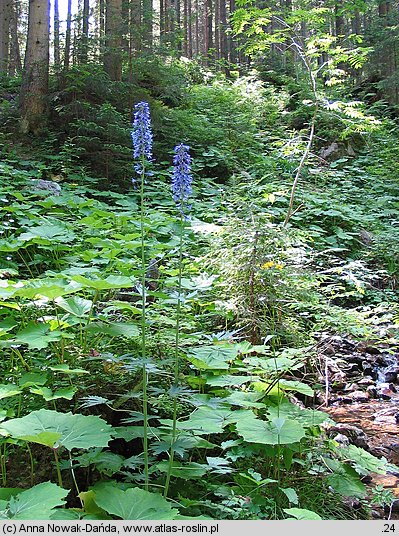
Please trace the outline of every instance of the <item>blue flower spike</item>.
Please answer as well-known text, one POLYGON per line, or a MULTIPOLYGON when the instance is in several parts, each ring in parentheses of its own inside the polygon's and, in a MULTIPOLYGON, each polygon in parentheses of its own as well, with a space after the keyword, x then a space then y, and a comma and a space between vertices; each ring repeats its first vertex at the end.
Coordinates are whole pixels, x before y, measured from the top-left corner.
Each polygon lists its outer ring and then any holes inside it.
POLYGON ((191 159, 188 146, 181 143, 175 147, 174 152, 172 178, 172 188, 173 198, 181 212, 184 212, 184 208, 189 209, 190 207, 185 205, 192 193, 192 183, 193 179, 191 171, 191 159))

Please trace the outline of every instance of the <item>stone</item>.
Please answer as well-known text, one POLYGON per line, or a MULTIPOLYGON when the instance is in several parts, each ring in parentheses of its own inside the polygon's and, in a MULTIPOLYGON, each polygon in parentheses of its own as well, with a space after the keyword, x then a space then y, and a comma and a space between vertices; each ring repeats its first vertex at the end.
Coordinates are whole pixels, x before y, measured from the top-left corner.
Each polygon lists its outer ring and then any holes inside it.
POLYGON ((375 382, 371 376, 365 376, 357 382, 359 386, 369 386, 374 385, 375 382))
POLYGON ((398 377, 398 375, 396 371, 388 371, 384 374, 385 382, 390 383, 397 383, 398 377))
POLYGON ((347 446, 350 444, 350 440, 349 439, 346 435, 340 433, 333 437, 333 440, 343 446, 347 446))
POLYGON ((50 195, 59 196, 61 193, 61 186, 57 183, 53 181, 49 181, 40 179, 32 179, 31 183, 32 183, 33 188, 31 189, 36 190, 48 191, 50 195))
POLYGON ((366 402, 369 400, 370 396, 370 394, 366 391, 362 391, 358 390, 353 392, 349 395, 352 400, 358 402, 366 402))
POLYGON ((370 398, 377 398, 378 394, 377 391, 377 387, 376 389, 375 385, 369 385, 367 388, 366 392, 369 394, 370 398))
POLYGON ((371 375, 373 372, 373 368, 372 364, 365 360, 361 364, 363 372, 367 375, 371 375))

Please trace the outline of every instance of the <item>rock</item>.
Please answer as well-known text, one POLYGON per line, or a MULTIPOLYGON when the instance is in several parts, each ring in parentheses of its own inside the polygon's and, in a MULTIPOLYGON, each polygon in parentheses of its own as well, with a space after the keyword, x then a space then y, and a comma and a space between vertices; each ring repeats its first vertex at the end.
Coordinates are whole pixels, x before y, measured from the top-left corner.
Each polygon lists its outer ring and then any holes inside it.
POLYGON ((377 386, 377 395, 381 397, 382 399, 389 400, 393 395, 396 391, 396 389, 393 384, 389 383, 382 383, 377 386))
POLYGON ((332 434, 337 432, 345 436, 349 439, 350 443, 361 448, 368 450, 368 438, 361 428, 355 427, 355 426, 343 423, 338 423, 332 426, 328 432, 330 438, 332 434))
POLYGON ((342 434, 338 434, 332 439, 341 445, 343 446, 347 446, 350 444, 350 440, 349 439, 346 435, 342 434))
POLYGON ((387 513, 398 513, 399 511, 399 499, 392 501, 391 505, 384 505, 384 511, 387 513))
POLYGON ((382 519, 383 516, 382 515, 379 511, 375 510, 371 510, 371 517, 374 519, 382 519))
POLYGON ((374 385, 375 382, 371 376, 365 376, 357 382, 359 386, 369 386, 374 385))
POLYGON ((390 383, 397 383, 398 377, 398 375, 396 371, 388 371, 384 373, 385 381, 385 382, 390 383))
POLYGON ((321 159, 325 160, 331 155, 335 153, 339 150, 339 147, 337 142, 332 142, 328 147, 324 148, 322 148, 319 154, 321 159))
POLYGON ((47 191, 51 194, 49 195, 59 196, 61 192, 61 186, 57 183, 53 181, 49 181, 40 179, 32 179, 31 183, 32 183, 33 188, 31 189, 36 190, 40 190, 47 191))
POLYGON ((363 351, 364 353, 368 353, 374 355, 378 355, 382 352, 381 351, 378 347, 369 345, 371 346, 365 346, 363 351))
POLYGON ((353 401, 360 402, 366 402, 369 400, 370 396, 370 394, 366 391, 362 391, 358 390, 360 391, 355 391, 350 394, 349 396, 353 401))
POLYGON ((348 392, 352 392, 360 390, 359 389, 359 385, 355 383, 348 383, 350 384, 346 384, 344 388, 344 391, 348 392))
POLYGON ((359 238, 362 244, 366 245, 364 246, 368 246, 372 245, 373 241, 373 235, 367 231, 363 229, 362 229, 359 234, 359 238))
POLYGON ((368 375, 372 375, 373 371, 373 366, 368 361, 364 360, 361 365, 363 370, 364 374, 368 375))
POLYGON ((377 398, 378 394, 377 391, 377 387, 376 389, 375 385, 369 385, 366 392, 369 394, 370 398, 377 398))

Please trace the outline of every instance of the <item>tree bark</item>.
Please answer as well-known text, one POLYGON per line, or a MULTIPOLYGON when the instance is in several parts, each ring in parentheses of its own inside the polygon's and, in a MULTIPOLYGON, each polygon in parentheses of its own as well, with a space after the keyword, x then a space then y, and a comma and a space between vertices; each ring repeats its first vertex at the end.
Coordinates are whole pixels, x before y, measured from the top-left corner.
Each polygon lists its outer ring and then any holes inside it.
POLYGON ((10 24, 11 2, 6 0, 0 0, 0 73, 8 73, 9 51, 9 42, 10 24))
POLYGON ((70 63, 71 36, 72 13, 72 0, 68 0, 67 9, 66 33, 65 36, 65 43, 64 66, 64 72, 68 71, 70 63))
POLYGON ((44 125, 44 120, 46 116, 47 104, 49 65, 49 0, 29 0, 28 33, 23 77, 20 96, 21 118, 21 126, 23 133, 31 133, 38 134, 44 125))
POLYGON ((106 44, 106 48, 104 56, 104 67, 111 80, 116 81, 120 81, 122 77, 122 37, 121 33, 122 25, 122 0, 107 0, 106 7, 105 36, 106 44))
POLYGON ((57 71, 60 66, 60 32, 59 9, 59 4, 58 0, 54 0, 54 57, 54 64, 57 71))
POLYGON ((80 63, 86 64, 88 60, 88 50, 89 28, 90 1, 91 0, 84 0, 83 3, 82 31, 81 39, 80 56, 80 63))
POLYGON ((19 5, 18 0, 14 0, 11 2, 10 23, 10 38, 9 71, 9 75, 12 76, 22 71, 22 66, 20 48, 19 40, 18 35, 18 24, 20 9, 19 5))
POLYGON ((151 48, 153 43, 153 0, 142 0, 142 16, 143 38, 143 44, 147 49, 151 48))

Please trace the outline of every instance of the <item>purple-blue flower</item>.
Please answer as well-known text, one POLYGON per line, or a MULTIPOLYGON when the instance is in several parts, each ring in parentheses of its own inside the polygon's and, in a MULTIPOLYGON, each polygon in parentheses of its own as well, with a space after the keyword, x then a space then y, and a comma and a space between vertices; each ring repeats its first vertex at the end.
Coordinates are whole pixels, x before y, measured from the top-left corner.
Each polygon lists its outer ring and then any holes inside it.
POLYGON ((172 188, 173 198, 177 205, 181 209, 192 193, 192 182, 193 178, 191 172, 191 159, 188 146, 181 143, 175 147, 174 152, 172 178, 172 188))
POLYGON ((153 138, 151 124, 149 104, 146 102, 139 102, 134 107, 133 129, 131 134, 134 149, 133 154, 134 159, 142 159, 144 156, 149 162, 152 158, 152 146, 153 138))

